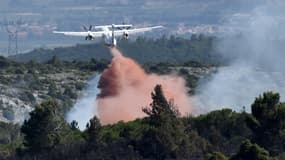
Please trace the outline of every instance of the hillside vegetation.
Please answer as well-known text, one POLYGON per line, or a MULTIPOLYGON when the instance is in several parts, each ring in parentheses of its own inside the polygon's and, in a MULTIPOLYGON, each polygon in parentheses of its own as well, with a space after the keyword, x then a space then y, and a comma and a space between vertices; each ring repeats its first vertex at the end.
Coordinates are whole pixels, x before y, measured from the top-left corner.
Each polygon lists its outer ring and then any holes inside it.
MULTIPOLYGON (((251 106, 251 113, 234 111, 226 108, 197 116, 189 115, 183 118, 174 105, 176 100, 167 100, 164 95, 163 88, 158 84, 149 95, 152 99, 152 103, 148 106, 141 106, 137 104, 147 116, 143 118, 128 122, 120 122, 103 126, 97 116, 91 118, 84 131, 79 131, 77 122, 67 123, 64 116, 81 93, 86 84, 86 80, 107 67, 109 61, 104 58, 94 59, 89 55, 84 53, 94 49, 99 53, 109 51, 98 43, 92 45, 79 45, 75 47, 50 50, 36 50, 22 57, 22 63, 0 57, 0 80, 1 94, 8 99, 14 108, 22 108, 22 105, 29 105, 31 109, 26 113, 30 116, 21 125, 6 122, 10 119, 17 119, 18 117, 7 103, 2 103, 0 109, 4 122, 0 122, 0 159, 14 160, 47 159, 61 160, 116 159, 180 159, 203 160, 284 160, 285 156, 285 103, 280 101, 279 93, 267 92, 257 96, 251 106), (77 59, 71 56, 76 56, 81 52, 84 59, 77 59), (29 60, 33 57, 39 61, 29 60)), ((186 39, 172 37, 168 39, 164 37, 156 40, 141 38, 133 42, 121 41, 122 50, 128 56, 137 56, 135 59, 141 62, 147 62, 142 64, 147 72, 162 74, 166 74, 175 72, 184 77, 190 90, 188 94, 195 94, 195 90, 198 80, 215 72, 215 64, 224 64, 216 56, 211 45, 213 39, 208 37, 198 37, 186 39), (144 57, 140 54, 127 54, 135 52, 139 53, 143 52, 154 53, 144 57), (131 46, 125 50, 123 46, 127 44, 131 46), (180 47, 171 46, 175 42, 181 43, 174 44, 180 47), (139 44, 146 48, 140 50, 139 44), (154 54, 156 48, 159 53, 154 54), (158 49, 155 45, 162 46, 158 49), (160 60, 165 60, 163 64, 160 60), (153 56, 152 60, 149 56, 153 56)))
MULTIPOLYGON (((118 44, 119 50, 121 50, 125 56, 132 58, 141 63, 145 63, 149 62, 154 63, 164 63, 179 64, 184 63, 189 61, 193 61, 198 62, 204 64, 217 64, 223 61, 221 58, 215 51, 213 47, 215 42, 218 40, 213 37, 209 37, 201 35, 193 35, 190 39, 172 36, 168 38, 164 36, 157 39, 153 39, 140 37, 133 41, 119 40, 118 44)), ((96 43, 92 44, 85 44, 77 45, 73 47, 66 47, 51 49, 37 49, 32 51, 28 53, 17 55, 9 57, 10 59, 22 62, 27 62, 33 60, 40 62, 46 61, 50 59, 55 55, 62 60, 69 61, 77 60, 78 61, 88 61, 93 58, 99 60, 103 59, 110 60, 111 56, 109 51, 107 47, 100 43, 96 43)))
MULTIPOLYGON (((62 115, 57 113, 59 106, 57 102, 52 100, 46 101, 36 106, 35 110, 30 113, 30 119, 26 121, 21 128, 21 133, 15 134, 11 134, 12 142, 2 146, 1 156, 5 159, 79 159, 178 159, 205 160, 284 160, 284 138, 285 104, 279 101, 280 97, 277 93, 268 92, 256 98, 252 105, 252 114, 244 112, 238 113, 228 109, 219 110, 195 117, 190 116, 181 118, 179 113, 173 105, 173 102, 165 99, 161 86, 157 85, 151 95, 153 100, 149 106, 143 107, 142 112, 145 112, 148 116, 142 119, 138 119, 130 122, 119 122, 115 124, 102 126, 99 119, 95 116, 89 121, 84 131, 79 131, 76 120, 69 124, 65 121, 62 115)), ((2 124, 1 127, 12 128, 20 128, 17 126, 2 124)))
POLYGON ((85 86, 88 79, 104 69, 107 65, 105 61, 99 62, 92 60, 88 63, 74 62, 66 62, 62 61, 55 56, 44 63, 39 63, 32 61, 25 63, 19 63, 0 57, 0 121, 18 123, 23 123, 24 119, 28 117, 29 112, 33 109, 36 104, 48 99, 56 99, 62 106, 62 112, 63 114, 71 108, 76 100, 82 93, 81 93, 85 86))

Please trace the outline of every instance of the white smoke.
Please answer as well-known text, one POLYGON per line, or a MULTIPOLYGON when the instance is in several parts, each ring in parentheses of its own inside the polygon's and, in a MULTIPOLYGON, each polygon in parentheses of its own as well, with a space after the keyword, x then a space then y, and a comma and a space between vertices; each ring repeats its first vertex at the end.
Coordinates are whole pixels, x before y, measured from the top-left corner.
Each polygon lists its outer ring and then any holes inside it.
POLYGON ((217 49, 223 56, 231 60, 228 66, 219 68, 218 73, 212 76, 208 82, 201 84, 198 89, 197 98, 200 106, 204 107, 204 111, 214 110, 223 107, 229 107, 241 112, 244 105, 249 112, 251 103, 254 101, 254 98, 266 91, 270 91, 279 92, 284 98, 285 94, 285 69, 284 71, 285 55, 284 53, 285 49, 285 14, 284 10, 285 2, 283 1, 278 0, 274 1, 267 1, 261 6, 259 6, 247 16, 236 18, 236 15, 231 17, 229 23, 225 26, 235 26, 240 29, 238 36, 233 36, 225 35, 225 38, 219 43, 217 49))
POLYGON ((67 120, 69 123, 75 120, 79 123, 78 124, 80 130, 84 130, 86 127, 86 125, 89 121, 94 115, 97 115, 97 105, 96 98, 99 93, 100 93, 100 89, 97 88, 100 77, 100 75, 98 75, 89 80, 86 89, 82 92, 84 92, 84 95, 80 98, 77 101, 71 110, 67 115, 67 120))

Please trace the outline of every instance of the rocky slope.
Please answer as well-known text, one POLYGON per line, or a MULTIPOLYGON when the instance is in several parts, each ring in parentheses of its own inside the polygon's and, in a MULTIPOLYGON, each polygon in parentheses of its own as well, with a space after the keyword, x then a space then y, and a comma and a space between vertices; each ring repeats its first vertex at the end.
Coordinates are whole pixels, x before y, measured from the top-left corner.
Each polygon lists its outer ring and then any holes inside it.
POLYGON ((28 113, 38 104, 44 100, 49 99, 55 99, 61 104, 62 108, 58 109, 64 113, 70 109, 77 98, 82 92, 87 81, 96 72, 92 71, 80 70, 81 69, 72 66, 66 67, 64 65, 60 66, 57 66, 53 64, 37 64, 37 66, 28 66, 29 64, 19 64, 11 66, 4 68, 0 68, 0 121, 16 123, 21 123, 28 117, 28 113))

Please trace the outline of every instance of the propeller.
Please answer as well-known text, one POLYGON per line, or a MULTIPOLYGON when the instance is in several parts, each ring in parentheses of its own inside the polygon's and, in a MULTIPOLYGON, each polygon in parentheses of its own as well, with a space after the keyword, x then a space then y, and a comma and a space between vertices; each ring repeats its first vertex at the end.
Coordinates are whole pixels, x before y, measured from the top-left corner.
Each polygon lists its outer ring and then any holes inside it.
MULTIPOLYGON (((132 28, 130 27, 125 27, 125 29, 127 29, 128 30, 132 28)), ((122 24, 124 25, 127 24, 127 22, 126 24, 124 20, 122 24)))
MULTIPOLYGON (((81 26, 83 27, 84 31, 88 32, 91 32, 93 26, 91 24, 88 29, 85 25, 81 26)), ((85 37, 85 40, 92 40, 93 38, 91 34, 92 33, 89 33, 88 36, 85 37)))
MULTIPOLYGON (((119 30, 124 30, 124 29, 128 30, 132 28, 130 27, 118 27, 119 30)), ((126 24, 124 20, 122 23, 122 25, 126 25, 127 23, 126 24)))
POLYGON ((87 32, 87 31, 91 31, 93 26, 91 24, 88 29, 85 25, 83 25, 83 29, 87 32))

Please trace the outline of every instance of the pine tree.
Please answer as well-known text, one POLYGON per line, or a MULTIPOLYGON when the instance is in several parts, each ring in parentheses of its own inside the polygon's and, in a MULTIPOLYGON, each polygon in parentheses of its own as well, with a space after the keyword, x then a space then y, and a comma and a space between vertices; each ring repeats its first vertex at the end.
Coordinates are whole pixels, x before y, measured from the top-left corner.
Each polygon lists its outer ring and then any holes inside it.
POLYGON ((219 152, 215 152, 213 153, 208 155, 205 160, 228 160, 228 158, 221 153, 219 152))
POLYGON ((29 120, 26 120, 21 128, 21 131, 24 135, 24 146, 28 151, 35 152, 39 151, 43 149, 49 149, 54 147, 61 142, 68 129, 68 126, 64 120, 64 118, 60 116, 57 112, 58 105, 55 101, 49 100, 48 100, 39 105, 36 106, 34 110, 30 113, 30 117, 29 120))
POLYGON ((153 101, 150 105, 150 107, 144 107, 143 110, 150 118, 154 126, 155 125, 160 125, 161 121, 162 123, 164 118, 164 120, 170 119, 174 119, 177 118, 180 114, 179 112, 174 105, 173 100, 168 102, 164 95, 161 84, 154 87, 154 92, 152 93, 151 94, 153 101))
POLYGON ((95 145, 99 142, 98 141, 99 132, 101 128, 101 124, 99 119, 95 116, 89 121, 89 122, 86 126, 86 132, 85 130, 86 136, 86 140, 90 143, 95 145))
POLYGON ((171 158, 179 159, 183 158, 187 158, 187 151, 186 151, 188 143, 188 138, 185 133, 185 128, 182 122, 178 117, 179 113, 174 105, 173 101, 167 101, 163 93, 161 85, 157 85, 154 89, 154 92, 151 94, 153 101, 150 105, 150 107, 143 108, 143 111, 149 116, 147 123, 151 126, 148 132, 145 133, 143 140, 144 140, 143 145, 150 146, 143 151, 144 158, 166 159, 171 158))
POLYGON ((271 154, 276 155, 284 151, 285 147, 285 136, 284 132, 285 128, 285 107, 284 103, 280 103, 280 97, 278 93, 268 92, 258 97, 252 105, 252 116, 247 119, 248 126, 253 130, 254 136, 253 138, 254 142, 269 150, 271 154))
POLYGON ((231 158, 230 160, 274 160, 274 158, 270 157, 269 153, 263 148, 262 148, 256 144, 252 144, 249 140, 247 140, 243 142, 238 153, 231 158))

